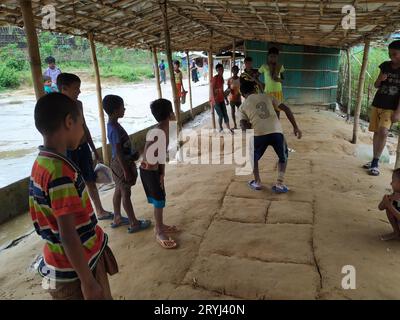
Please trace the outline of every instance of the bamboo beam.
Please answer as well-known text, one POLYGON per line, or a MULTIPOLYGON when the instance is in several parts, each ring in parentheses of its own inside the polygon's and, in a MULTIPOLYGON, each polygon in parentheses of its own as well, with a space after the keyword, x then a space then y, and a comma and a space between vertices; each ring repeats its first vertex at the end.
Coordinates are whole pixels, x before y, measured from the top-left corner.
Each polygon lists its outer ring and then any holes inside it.
POLYGON ((29 57, 31 71, 33 84, 36 98, 37 99, 44 95, 43 80, 41 65, 40 53, 39 49, 38 40, 34 23, 34 18, 32 9, 32 5, 31 1, 25 0, 19 0, 19 4, 21 9, 22 15, 27 41, 29 57))
POLYGON ((159 3, 163 18, 163 24, 165 41, 165 45, 167 58, 169 68, 170 77, 170 81, 172 88, 173 100, 178 129, 177 132, 179 138, 180 135, 181 128, 180 111, 180 102, 176 86, 175 76, 173 68, 172 53, 171 51, 170 36, 168 23, 167 8, 168 7, 167 0, 159 0, 159 3))
POLYGON ((354 121, 353 134, 352 143, 354 144, 358 143, 357 142, 359 123, 359 119, 361 110, 362 100, 364 89, 365 77, 368 59, 370 44, 370 40, 366 40, 365 43, 363 56, 363 60, 360 72, 358 87, 357 100, 355 108, 354 117, 354 121))
MULTIPOLYGON (((209 88, 210 102, 213 95, 212 89, 213 71, 213 52, 212 54, 213 47, 213 33, 211 30, 210 39, 210 45, 208 53, 208 57, 209 81, 209 88)), ((212 103, 211 106, 211 111, 212 119, 213 129, 216 129, 216 125, 214 107, 214 103, 212 103)))
POLYGON ((159 99, 162 98, 162 93, 160 80, 160 76, 158 64, 157 54, 157 50, 154 46, 152 49, 154 67, 155 69, 155 75, 157 88, 158 96, 159 99))
POLYGON ((97 59, 93 33, 88 33, 88 39, 90 44, 91 52, 91 58, 95 73, 96 91, 98 103, 98 109, 100 126, 101 130, 102 144, 102 150, 103 160, 106 165, 109 165, 109 158, 106 140, 106 134, 104 114, 102 102, 102 95, 101 88, 100 75, 98 63, 97 59))
POLYGON ((348 90, 347 97, 348 95, 347 114, 347 121, 351 120, 350 119, 351 112, 352 94, 352 84, 351 61, 351 48, 350 48, 346 50, 347 62, 347 76, 348 86, 348 90))
POLYGON ((189 54, 189 50, 186 50, 187 64, 188 76, 188 80, 189 96, 190 110, 192 118, 193 118, 193 112, 192 107, 193 109, 192 95, 191 78, 190 61, 189 54))

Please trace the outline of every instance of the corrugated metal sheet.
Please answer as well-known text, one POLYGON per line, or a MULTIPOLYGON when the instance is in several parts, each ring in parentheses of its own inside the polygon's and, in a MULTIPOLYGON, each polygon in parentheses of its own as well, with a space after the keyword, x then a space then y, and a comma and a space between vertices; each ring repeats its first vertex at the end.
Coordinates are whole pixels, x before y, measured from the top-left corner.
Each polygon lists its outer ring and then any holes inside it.
MULTIPOLYGON (((280 63, 283 64, 286 70, 283 85, 283 92, 286 102, 294 104, 305 104, 309 103, 318 104, 331 104, 336 102, 336 96, 339 66, 340 53, 340 49, 297 45, 282 45, 270 44, 266 42, 254 41, 245 41, 245 47, 246 55, 253 57, 253 65, 256 69, 266 62, 268 48, 272 46, 277 46, 280 50, 280 63)), ((260 81, 264 81, 262 76, 260 81)))

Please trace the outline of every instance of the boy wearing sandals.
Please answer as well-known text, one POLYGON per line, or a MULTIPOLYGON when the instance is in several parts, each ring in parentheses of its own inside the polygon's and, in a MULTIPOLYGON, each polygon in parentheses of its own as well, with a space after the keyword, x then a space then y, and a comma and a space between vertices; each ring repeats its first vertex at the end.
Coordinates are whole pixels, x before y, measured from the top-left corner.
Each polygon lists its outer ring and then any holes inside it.
POLYGON ((282 128, 277 112, 281 111, 285 112, 286 116, 293 126, 295 135, 300 139, 302 134, 296 123, 294 116, 289 107, 279 102, 273 97, 263 94, 257 94, 253 82, 246 81, 241 84, 240 90, 245 100, 242 104, 239 110, 241 116, 240 125, 243 130, 252 128, 254 131, 253 166, 254 180, 249 182, 249 186, 256 191, 262 189, 258 166, 258 162, 262 157, 268 146, 272 146, 274 150, 279 158, 278 169, 278 177, 277 182, 271 189, 277 193, 286 193, 289 189, 284 183, 284 177, 286 169, 288 155, 282 128))
POLYGON ((146 142, 143 155, 143 160, 140 167, 140 175, 147 198, 148 202, 154 206, 155 226, 156 240, 164 249, 173 249, 177 247, 177 242, 168 236, 169 233, 174 233, 178 231, 176 226, 169 226, 164 224, 163 219, 163 208, 165 207, 166 195, 164 183, 166 154, 167 154, 169 139, 169 121, 175 120, 175 116, 172 109, 172 105, 170 101, 165 99, 159 99, 152 102, 150 106, 152 114, 158 122, 157 126, 149 132, 146 138, 146 142), (154 133, 155 137, 149 137, 154 133))
POLYGON ((373 176, 377 176, 380 174, 379 167, 379 159, 385 147, 388 134, 392 124, 400 120, 400 108, 399 104, 400 92, 400 40, 392 42, 389 46, 389 53, 390 61, 385 61, 379 66, 380 70, 380 74, 374 84, 377 89, 372 105, 370 118, 369 131, 373 133, 373 158, 371 162, 364 165, 363 168, 368 169, 368 173, 373 176))
POLYGON ((112 158, 110 166, 115 184, 115 189, 113 198, 114 216, 114 221, 111 226, 113 229, 122 225, 129 225, 128 230, 129 233, 134 233, 141 230, 146 229, 151 225, 151 221, 147 220, 138 220, 135 215, 131 199, 131 187, 136 184, 138 174, 135 162, 139 158, 139 154, 132 148, 130 139, 127 133, 118 122, 118 118, 123 118, 125 110, 123 99, 116 95, 106 95, 103 100, 103 107, 109 118, 107 126, 107 136, 112 148, 112 158), (121 216, 121 201, 128 217, 128 219, 121 216))

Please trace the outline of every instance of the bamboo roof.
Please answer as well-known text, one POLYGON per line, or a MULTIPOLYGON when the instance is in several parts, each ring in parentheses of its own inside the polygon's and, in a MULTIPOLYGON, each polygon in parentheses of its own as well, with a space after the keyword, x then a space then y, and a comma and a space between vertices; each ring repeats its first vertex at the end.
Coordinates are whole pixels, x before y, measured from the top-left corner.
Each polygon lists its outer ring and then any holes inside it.
MULTIPOLYGON (((210 34, 213 34, 213 49, 217 50, 231 47, 233 39, 269 41, 292 44, 301 44, 330 47, 344 48, 362 43, 365 39, 376 40, 381 39, 400 27, 400 1, 346 0, 273 0, 266 1, 252 0, 168 0, 168 15, 172 49, 176 51, 189 50, 207 50, 210 46, 210 34), (356 16, 356 30, 343 30, 342 20, 345 15, 342 11, 344 5, 354 5, 356 16)), ((32 0, 36 28, 40 29, 43 16, 42 9, 45 4, 54 4, 56 11, 56 32, 84 36, 93 31, 96 40, 111 46, 133 47, 146 49, 153 47, 165 50, 162 17, 159 0, 32 0)), ((2 0, 0 6, 0 25, 12 25, 23 26, 22 17, 17 0, 2 0)))

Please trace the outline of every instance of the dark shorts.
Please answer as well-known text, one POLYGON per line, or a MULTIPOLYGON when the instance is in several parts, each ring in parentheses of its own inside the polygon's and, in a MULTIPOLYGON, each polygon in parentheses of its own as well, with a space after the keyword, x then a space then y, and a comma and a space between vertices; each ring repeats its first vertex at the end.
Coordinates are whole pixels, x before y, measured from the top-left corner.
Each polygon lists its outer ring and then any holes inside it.
POLYGON ((116 187, 130 190, 132 186, 136 184, 137 179, 138 175, 136 165, 134 161, 132 160, 128 160, 129 167, 130 167, 133 178, 133 180, 129 182, 125 180, 125 177, 123 169, 118 160, 119 159, 113 158, 111 161, 110 167, 112 172, 113 179, 115 183, 116 187))
POLYGON ((254 136, 254 160, 256 161, 260 160, 263 155, 268 147, 268 146, 272 146, 275 152, 279 158, 279 163, 286 163, 288 158, 288 148, 285 139, 282 133, 274 133, 261 136, 254 136))
POLYGON ((140 175, 145 192, 147 197, 148 203, 152 203, 155 208, 165 208, 166 196, 165 190, 162 187, 160 181, 160 172, 153 170, 146 170, 140 167, 140 175))
POLYGON ((233 110, 236 111, 235 108, 235 107, 239 108, 240 107, 242 103, 239 101, 235 102, 237 101, 230 101, 230 105, 233 110))
POLYGON ((220 102, 222 103, 215 103, 215 104, 214 108, 218 115, 219 119, 223 119, 225 123, 229 123, 229 118, 228 116, 226 107, 225 102, 220 102))
POLYGON ((85 144, 80 145, 77 149, 72 151, 68 151, 67 154, 68 158, 72 160, 79 168, 83 176, 83 177, 86 182, 96 182, 96 176, 94 170, 94 165, 90 148, 88 143, 83 143, 85 144))

